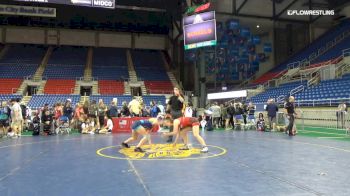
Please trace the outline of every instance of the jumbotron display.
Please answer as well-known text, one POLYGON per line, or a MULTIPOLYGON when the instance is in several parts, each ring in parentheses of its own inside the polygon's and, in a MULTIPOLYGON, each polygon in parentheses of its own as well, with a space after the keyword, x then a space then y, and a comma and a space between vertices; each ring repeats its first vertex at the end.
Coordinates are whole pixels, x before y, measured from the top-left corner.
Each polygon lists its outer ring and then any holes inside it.
POLYGON ((63 4, 68 5, 85 6, 92 7, 107 8, 114 9, 115 7, 115 0, 16 0, 14 1, 31 2, 44 3, 63 4))
POLYGON ((185 50, 197 48, 201 47, 210 46, 216 45, 217 41, 216 32, 216 26, 215 13, 216 12, 212 11, 185 17, 183 20, 184 40, 184 44, 185 50))

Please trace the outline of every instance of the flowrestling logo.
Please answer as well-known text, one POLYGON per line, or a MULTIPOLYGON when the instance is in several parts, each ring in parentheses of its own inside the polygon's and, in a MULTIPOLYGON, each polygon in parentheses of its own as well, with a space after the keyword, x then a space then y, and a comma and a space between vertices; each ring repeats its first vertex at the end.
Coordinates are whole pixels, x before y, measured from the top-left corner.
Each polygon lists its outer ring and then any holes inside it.
POLYGON ((292 15, 303 16, 317 16, 321 15, 328 16, 333 16, 335 14, 334 10, 288 10, 287 13, 287 15, 294 16, 292 15))

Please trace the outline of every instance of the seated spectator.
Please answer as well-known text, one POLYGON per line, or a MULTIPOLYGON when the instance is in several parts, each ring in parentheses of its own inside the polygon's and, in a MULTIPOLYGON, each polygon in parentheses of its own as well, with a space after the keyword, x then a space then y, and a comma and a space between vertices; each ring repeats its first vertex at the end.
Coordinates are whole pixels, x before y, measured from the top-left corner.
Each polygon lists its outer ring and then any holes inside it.
POLYGON ((34 112, 34 116, 32 120, 32 127, 33 125, 32 129, 33 133, 32 134, 33 136, 41 134, 40 133, 40 119, 39 114, 38 112, 34 112))
POLYGON ((49 110, 46 110, 41 120, 43 125, 43 131, 45 135, 51 135, 52 133, 52 127, 53 119, 52 115, 51 115, 49 110))
POLYGON ((105 118, 107 121, 107 122, 106 126, 103 126, 101 130, 99 132, 100 134, 104 134, 111 133, 113 129, 113 122, 111 118, 107 116, 105 116, 105 118))
POLYGON ((257 131, 265 131, 265 122, 264 117, 262 113, 259 113, 259 114, 256 127, 257 127, 257 131))
POLYGON ((94 121, 91 121, 90 118, 88 118, 85 120, 86 121, 82 123, 81 128, 82 131, 80 132, 83 134, 94 134, 95 132, 95 125, 94 121))

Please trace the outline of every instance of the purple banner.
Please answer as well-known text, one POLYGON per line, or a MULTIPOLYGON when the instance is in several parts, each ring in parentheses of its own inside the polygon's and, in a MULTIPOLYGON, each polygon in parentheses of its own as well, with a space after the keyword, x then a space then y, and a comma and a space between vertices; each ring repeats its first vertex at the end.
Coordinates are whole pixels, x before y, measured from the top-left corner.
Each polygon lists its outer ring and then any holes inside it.
POLYGON ((184 28, 184 32, 185 36, 184 37, 185 45, 193 44, 203 42, 209 41, 216 40, 216 31, 215 24, 216 24, 215 20, 211 20, 211 21, 204 22, 192 25, 185 26, 184 28))
POLYGON ((183 20, 183 25, 185 26, 194 24, 203 22, 208 21, 215 19, 215 12, 213 11, 209 12, 207 12, 186 17, 183 20))

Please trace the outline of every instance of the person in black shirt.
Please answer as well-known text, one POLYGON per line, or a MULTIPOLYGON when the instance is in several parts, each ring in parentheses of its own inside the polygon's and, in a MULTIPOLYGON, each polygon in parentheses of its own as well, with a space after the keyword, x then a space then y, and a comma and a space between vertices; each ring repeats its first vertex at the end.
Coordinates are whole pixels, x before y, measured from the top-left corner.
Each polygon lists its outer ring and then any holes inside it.
POLYGON ((295 103, 295 98, 292 96, 290 96, 288 101, 285 105, 285 112, 289 121, 289 123, 286 130, 289 134, 289 136, 295 136, 295 133, 293 129, 294 126, 295 114, 296 116, 295 107, 294 101, 295 103))
POLYGON ((71 122, 73 113, 73 108, 71 106, 71 101, 69 100, 67 100, 64 106, 63 111, 63 116, 64 116, 69 119, 69 122, 71 122))
POLYGON ((233 130, 235 126, 234 122, 235 110, 234 103, 231 102, 227 108, 227 116, 228 114, 229 121, 228 126, 230 123, 233 130))
MULTIPOLYGON (((176 119, 181 117, 183 116, 184 102, 184 97, 181 92, 179 87, 174 87, 174 94, 169 100, 167 108, 167 111, 170 112, 172 119, 176 119)), ((169 136, 169 138, 167 141, 168 143, 172 142, 172 136, 169 136)), ((173 131, 173 127, 170 127, 169 131, 171 132, 173 131)))
POLYGON ((43 125, 43 129, 44 133, 51 135, 52 134, 52 130, 53 116, 51 115, 49 110, 45 110, 44 114, 42 116, 41 121, 43 125))

